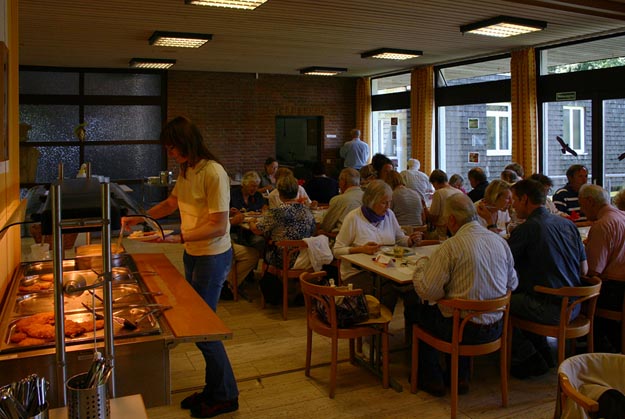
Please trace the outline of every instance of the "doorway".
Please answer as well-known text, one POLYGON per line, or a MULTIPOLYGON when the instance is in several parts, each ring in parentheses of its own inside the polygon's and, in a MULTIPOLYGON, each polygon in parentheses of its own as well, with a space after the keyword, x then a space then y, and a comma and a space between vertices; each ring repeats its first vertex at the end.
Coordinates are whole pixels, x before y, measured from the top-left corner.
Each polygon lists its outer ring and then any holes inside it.
POLYGON ((321 160, 321 150, 323 150, 322 136, 323 120, 323 116, 276 116, 276 157, 280 165, 292 169, 296 178, 307 180, 311 178, 312 169, 312 165, 321 160))

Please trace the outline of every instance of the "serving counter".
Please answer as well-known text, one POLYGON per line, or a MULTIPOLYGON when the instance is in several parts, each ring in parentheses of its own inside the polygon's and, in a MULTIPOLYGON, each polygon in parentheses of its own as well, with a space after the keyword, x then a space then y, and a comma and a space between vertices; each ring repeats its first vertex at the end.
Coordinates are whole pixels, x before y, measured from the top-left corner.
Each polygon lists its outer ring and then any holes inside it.
MULTIPOLYGON (((170 374, 169 351, 179 343, 231 339, 232 332, 192 288, 166 257, 161 254, 132 254, 133 263, 132 270, 139 274, 141 290, 161 295, 150 296, 154 303, 172 306, 170 310, 164 311, 160 317, 152 319, 157 327, 149 329, 149 333, 122 334, 116 333, 114 338, 116 391, 117 397, 141 393, 147 407, 170 404, 170 374)), ((32 373, 45 377, 52 383, 48 397, 51 407, 57 407, 58 389, 55 385, 57 376, 55 349, 54 345, 46 345, 17 347, 10 342, 10 325, 14 323, 16 306, 13 295, 4 295, 0 322, 3 348, 0 352, 1 385, 16 381, 32 373)), ((66 339, 66 353, 67 377, 87 371, 94 357, 94 343, 92 339, 66 339)), ((23 272, 24 267, 20 266, 14 275, 13 282, 21 280, 19 272, 23 272)), ((102 337, 96 334, 99 351, 103 346, 102 337)), ((7 294, 17 289, 17 284, 12 283, 7 294)))

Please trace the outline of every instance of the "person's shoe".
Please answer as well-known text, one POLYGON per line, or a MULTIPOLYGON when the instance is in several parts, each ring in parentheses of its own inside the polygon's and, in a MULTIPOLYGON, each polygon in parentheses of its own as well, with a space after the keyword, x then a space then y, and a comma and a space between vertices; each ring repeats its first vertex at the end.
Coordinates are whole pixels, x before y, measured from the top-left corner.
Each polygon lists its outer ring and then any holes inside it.
POLYGON ((543 375, 548 372, 549 368, 544 358, 536 351, 532 356, 520 363, 512 366, 510 372, 513 377, 520 379, 525 379, 531 376, 538 376, 543 375))
POLYGON ((229 301, 234 300, 234 296, 233 293, 227 284, 223 284, 225 285, 221 289, 220 300, 229 301))
POLYGON ((468 393, 470 388, 469 380, 467 379, 460 379, 458 383, 458 393, 459 395, 463 395, 468 393))
POLYGON ((239 407, 237 398, 232 400, 224 401, 219 401, 208 404, 203 402, 196 406, 191 409, 191 416, 195 418, 209 418, 217 416, 226 413, 236 411, 239 407))
POLYGON ((202 392, 196 392, 182 400, 180 406, 183 409, 190 409, 193 407, 197 406, 201 403, 207 400, 202 392))
POLYGON ((417 386, 419 389, 424 391, 435 397, 443 397, 446 393, 446 389, 444 383, 442 379, 433 379, 424 377, 424 378, 419 379, 417 386))

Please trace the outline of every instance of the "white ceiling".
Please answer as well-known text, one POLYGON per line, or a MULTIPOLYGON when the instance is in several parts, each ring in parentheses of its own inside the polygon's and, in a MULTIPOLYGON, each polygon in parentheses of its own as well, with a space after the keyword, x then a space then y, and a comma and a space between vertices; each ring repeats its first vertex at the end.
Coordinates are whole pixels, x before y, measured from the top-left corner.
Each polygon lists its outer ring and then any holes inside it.
POLYGON ((185 5, 184 0, 19 0, 20 64, 65 67, 125 68, 132 57, 177 59, 173 70, 297 74, 300 68, 312 66, 346 67, 349 71, 344 76, 366 76, 396 71, 426 64, 440 63, 500 53, 531 45, 540 45, 602 33, 625 31, 625 0, 311 0, 271 0, 253 11, 185 5), (548 29, 536 33, 501 39, 460 33, 459 26, 498 15, 507 15, 548 21, 548 29), (155 30, 213 34, 213 39, 199 49, 180 49, 150 46, 147 40, 155 30), (423 50, 423 57, 403 62, 360 58, 360 53, 382 47, 423 50))

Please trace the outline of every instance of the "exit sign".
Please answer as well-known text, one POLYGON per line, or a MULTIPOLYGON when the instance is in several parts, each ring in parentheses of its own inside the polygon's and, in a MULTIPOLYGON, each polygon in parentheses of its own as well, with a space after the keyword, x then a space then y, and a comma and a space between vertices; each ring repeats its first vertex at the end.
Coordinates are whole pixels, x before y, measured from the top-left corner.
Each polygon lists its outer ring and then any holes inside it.
POLYGON ((575 101, 576 99, 576 93, 577 92, 574 91, 570 92, 557 92, 556 95, 556 101, 575 101))

